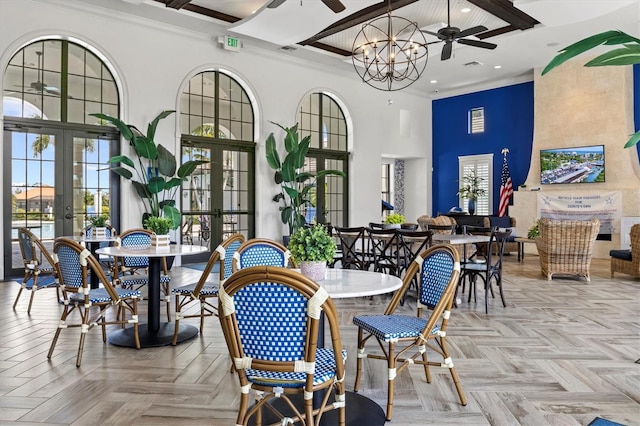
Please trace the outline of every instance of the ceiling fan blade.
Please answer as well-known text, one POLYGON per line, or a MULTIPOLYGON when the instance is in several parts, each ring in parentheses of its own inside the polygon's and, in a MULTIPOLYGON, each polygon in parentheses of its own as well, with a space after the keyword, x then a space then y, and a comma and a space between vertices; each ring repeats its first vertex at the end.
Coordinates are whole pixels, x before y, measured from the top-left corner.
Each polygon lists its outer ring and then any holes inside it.
POLYGON ((458 43, 476 47, 488 49, 494 49, 498 46, 496 44, 470 39, 458 39, 457 41, 458 43))
POLYGON ((461 38, 477 34, 488 30, 488 28, 484 26, 477 26, 463 30, 456 35, 456 38, 461 38))
POLYGON ((441 60, 446 60, 450 59, 452 52, 452 42, 446 42, 442 50, 441 56, 441 60))
POLYGON ((424 30, 419 30, 423 33, 431 35, 436 37, 440 39, 440 40, 444 40, 447 38, 441 34, 430 31, 424 30))
POLYGON ((343 11, 347 8, 346 7, 340 0, 322 0, 323 3, 328 7, 335 13, 338 13, 343 11))
POLYGON ((267 6, 267 8, 276 8, 278 7, 286 1, 287 0, 272 0, 267 6))

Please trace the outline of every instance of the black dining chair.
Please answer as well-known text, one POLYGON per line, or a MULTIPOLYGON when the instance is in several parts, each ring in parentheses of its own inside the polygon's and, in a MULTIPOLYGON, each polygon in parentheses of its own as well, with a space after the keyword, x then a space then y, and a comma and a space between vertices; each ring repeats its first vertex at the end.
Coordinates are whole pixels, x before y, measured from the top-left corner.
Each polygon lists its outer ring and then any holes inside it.
POLYGON ((494 281, 499 291, 503 306, 506 307, 503 289, 502 270, 504 251, 504 246, 511 234, 511 230, 499 231, 496 229, 490 229, 490 241, 477 250, 484 258, 482 262, 467 262, 462 265, 461 282, 469 281, 469 291, 468 302, 470 302, 473 293, 474 301, 477 301, 477 293, 476 284, 478 279, 483 281, 485 292, 485 313, 488 313, 488 301, 489 293, 494 297, 492 284, 494 281))
POLYGON ((368 246, 365 234, 365 227, 333 227, 338 237, 340 249, 342 254, 341 265, 343 269, 353 269, 368 270, 371 264, 371 258, 368 253, 368 246))
POLYGON ((382 229, 366 228, 365 231, 367 238, 369 250, 369 254, 371 257, 374 271, 399 276, 398 259, 398 245, 396 229, 382 229))

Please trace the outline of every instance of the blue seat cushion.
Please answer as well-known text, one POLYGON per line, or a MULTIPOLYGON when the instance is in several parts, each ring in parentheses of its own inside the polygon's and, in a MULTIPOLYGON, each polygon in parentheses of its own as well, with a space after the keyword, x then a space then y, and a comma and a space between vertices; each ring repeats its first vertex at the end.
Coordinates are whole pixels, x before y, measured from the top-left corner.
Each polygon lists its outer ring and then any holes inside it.
MULTIPOLYGON (((40 275, 37 280, 37 285, 38 289, 56 286, 57 284, 55 277, 52 275, 40 275)), ((26 289, 30 290, 33 288, 34 278, 29 278, 24 284, 26 289)), ((22 286, 23 282, 18 281, 22 286)))
POLYGON ((631 250, 610 250, 610 251, 609 255, 614 258, 630 261, 632 261, 632 254, 631 250))
MULTIPOLYGON (((246 369, 245 372, 249 381, 258 385, 269 386, 273 387, 278 386, 289 388, 300 388, 305 386, 306 376, 305 372, 281 372, 246 369)), ((318 385, 332 379, 335 375, 336 364, 333 350, 324 348, 316 348, 316 358, 313 385, 318 385)), ((343 349, 342 353, 343 363, 347 358, 347 352, 343 349)))
MULTIPOLYGON (((92 303, 106 303, 112 300, 109 294, 106 289, 102 288, 94 289, 89 291, 89 301, 92 303)), ((141 293, 137 290, 131 290, 127 289, 115 288, 116 292, 121 299, 125 299, 127 298, 134 297, 141 298, 141 293)), ((79 293, 73 293, 69 298, 70 302, 75 303, 84 303, 84 295, 79 293)))
MULTIPOLYGON (((413 338, 417 337, 423 330, 428 320, 419 317, 402 315, 364 315, 354 317, 353 323, 370 333, 375 337, 383 341, 387 342, 392 339, 413 338)), ((430 332, 433 334, 437 333, 438 328, 437 326, 430 332)))

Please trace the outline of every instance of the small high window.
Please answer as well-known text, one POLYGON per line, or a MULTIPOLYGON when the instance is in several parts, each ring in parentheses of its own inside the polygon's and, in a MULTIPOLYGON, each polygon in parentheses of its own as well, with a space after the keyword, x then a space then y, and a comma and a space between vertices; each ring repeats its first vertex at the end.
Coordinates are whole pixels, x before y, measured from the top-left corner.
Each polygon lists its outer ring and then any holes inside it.
POLYGON ((468 122, 468 134, 480 133, 484 132, 484 107, 477 107, 479 108, 474 108, 469 111, 468 122))

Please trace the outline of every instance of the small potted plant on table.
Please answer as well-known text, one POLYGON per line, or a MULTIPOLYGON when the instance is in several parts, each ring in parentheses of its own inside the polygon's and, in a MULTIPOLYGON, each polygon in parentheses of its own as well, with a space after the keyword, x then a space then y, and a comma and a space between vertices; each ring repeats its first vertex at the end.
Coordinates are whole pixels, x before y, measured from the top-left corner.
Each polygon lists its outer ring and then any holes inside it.
POLYGON ((91 236, 94 238, 106 238, 106 225, 108 220, 108 216, 104 215, 97 215, 95 216, 90 216, 89 220, 91 224, 91 236))
POLYGON ((385 219, 384 223, 386 229, 400 228, 403 223, 405 223, 406 219, 405 219, 404 215, 397 213, 393 213, 388 215, 385 219))
POLYGON ((154 235, 151 236, 151 245, 157 247, 168 247, 170 242, 169 239, 169 231, 172 225, 172 220, 168 218, 155 216, 149 216, 144 222, 145 228, 150 230, 154 232, 154 235))
POLYGON ((329 235, 325 226, 321 224, 316 224, 311 227, 299 227, 290 237, 288 247, 292 257, 300 267, 303 274, 315 281, 321 281, 324 277, 327 263, 333 260, 336 250, 336 243, 332 236, 329 235))

